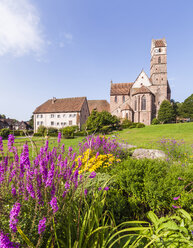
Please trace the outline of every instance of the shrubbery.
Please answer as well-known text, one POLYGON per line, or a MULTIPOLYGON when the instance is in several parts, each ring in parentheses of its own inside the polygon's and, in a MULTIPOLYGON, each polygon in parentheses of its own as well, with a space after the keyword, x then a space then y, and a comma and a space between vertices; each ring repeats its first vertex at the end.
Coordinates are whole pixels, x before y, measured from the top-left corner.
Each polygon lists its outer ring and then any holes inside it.
POLYGON ((5 139, 6 138, 8 138, 9 133, 10 135, 10 130, 8 128, 4 128, 0 130, 0 136, 5 139))
POLYGON ((160 121, 156 118, 153 119, 151 124, 154 125, 160 124, 160 121))

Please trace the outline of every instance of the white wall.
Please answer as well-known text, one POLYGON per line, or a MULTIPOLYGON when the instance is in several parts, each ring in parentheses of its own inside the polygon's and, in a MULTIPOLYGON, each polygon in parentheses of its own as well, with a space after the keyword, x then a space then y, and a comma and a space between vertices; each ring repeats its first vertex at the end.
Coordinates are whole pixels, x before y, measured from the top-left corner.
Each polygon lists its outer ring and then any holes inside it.
POLYGON ((46 127, 62 128, 63 127, 70 126, 69 120, 70 121, 72 121, 72 125, 77 125, 77 116, 78 112, 72 112, 70 113, 65 113, 41 114, 35 114, 34 116, 35 126, 34 124, 35 130, 34 131, 36 132, 39 126, 42 125, 46 127), (51 123, 52 122, 55 124, 51 125, 51 123), (53 117, 50 116, 53 115, 53 117))

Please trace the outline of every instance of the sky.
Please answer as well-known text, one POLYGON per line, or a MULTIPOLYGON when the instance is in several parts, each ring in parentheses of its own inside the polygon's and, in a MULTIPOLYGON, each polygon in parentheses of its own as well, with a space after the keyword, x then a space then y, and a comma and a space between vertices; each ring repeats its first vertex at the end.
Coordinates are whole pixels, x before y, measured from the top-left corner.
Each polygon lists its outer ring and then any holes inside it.
POLYGON ((36 107, 53 97, 60 98, 85 96, 89 99, 105 99, 109 101, 110 95, 110 80, 115 83, 134 82, 142 68, 150 76, 150 52, 151 40, 165 37, 167 42, 168 78, 172 92, 172 98, 176 101, 182 102, 193 93, 193 82, 191 74, 193 70, 193 0, 165 0, 159 1, 151 0, 32 0, 0 0, 0 113, 12 118, 25 121, 29 120, 36 107))

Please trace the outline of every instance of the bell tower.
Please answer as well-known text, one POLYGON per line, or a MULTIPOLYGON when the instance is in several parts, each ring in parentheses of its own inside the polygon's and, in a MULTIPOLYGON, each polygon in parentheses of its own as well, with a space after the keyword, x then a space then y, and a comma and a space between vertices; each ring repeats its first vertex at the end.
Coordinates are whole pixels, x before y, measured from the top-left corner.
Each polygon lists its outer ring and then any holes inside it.
POLYGON ((165 38, 157 40, 155 40, 153 38, 151 45, 151 58, 150 77, 151 78, 153 85, 161 86, 166 85, 167 85, 167 44, 165 38))
POLYGON ((153 93, 155 97, 154 103, 156 116, 157 116, 159 108, 163 100, 170 100, 170 95, 171 93, 169 85, 167 78, 167 44, 165 38, 161 39, 156 40, 152 39, 151 46, 151 58, 150 75, 150 79, 152 84, 150 88, 153 93))

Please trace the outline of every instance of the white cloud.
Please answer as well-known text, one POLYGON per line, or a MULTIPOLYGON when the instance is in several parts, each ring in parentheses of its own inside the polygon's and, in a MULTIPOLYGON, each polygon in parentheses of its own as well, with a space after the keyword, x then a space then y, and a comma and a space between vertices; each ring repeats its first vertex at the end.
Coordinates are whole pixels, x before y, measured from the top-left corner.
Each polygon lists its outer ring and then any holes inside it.
POLYGON ((31 52, 37 54, 35 55, 40 55, 42 52, 45 44, 41 30, 40 23, 40 19, 39 14, 34 6, 30 2, 30 0, 0 0, 0 56, 7 54, 7 53, 12 54, 15 56, 21 56, 27 54, 31 52))

